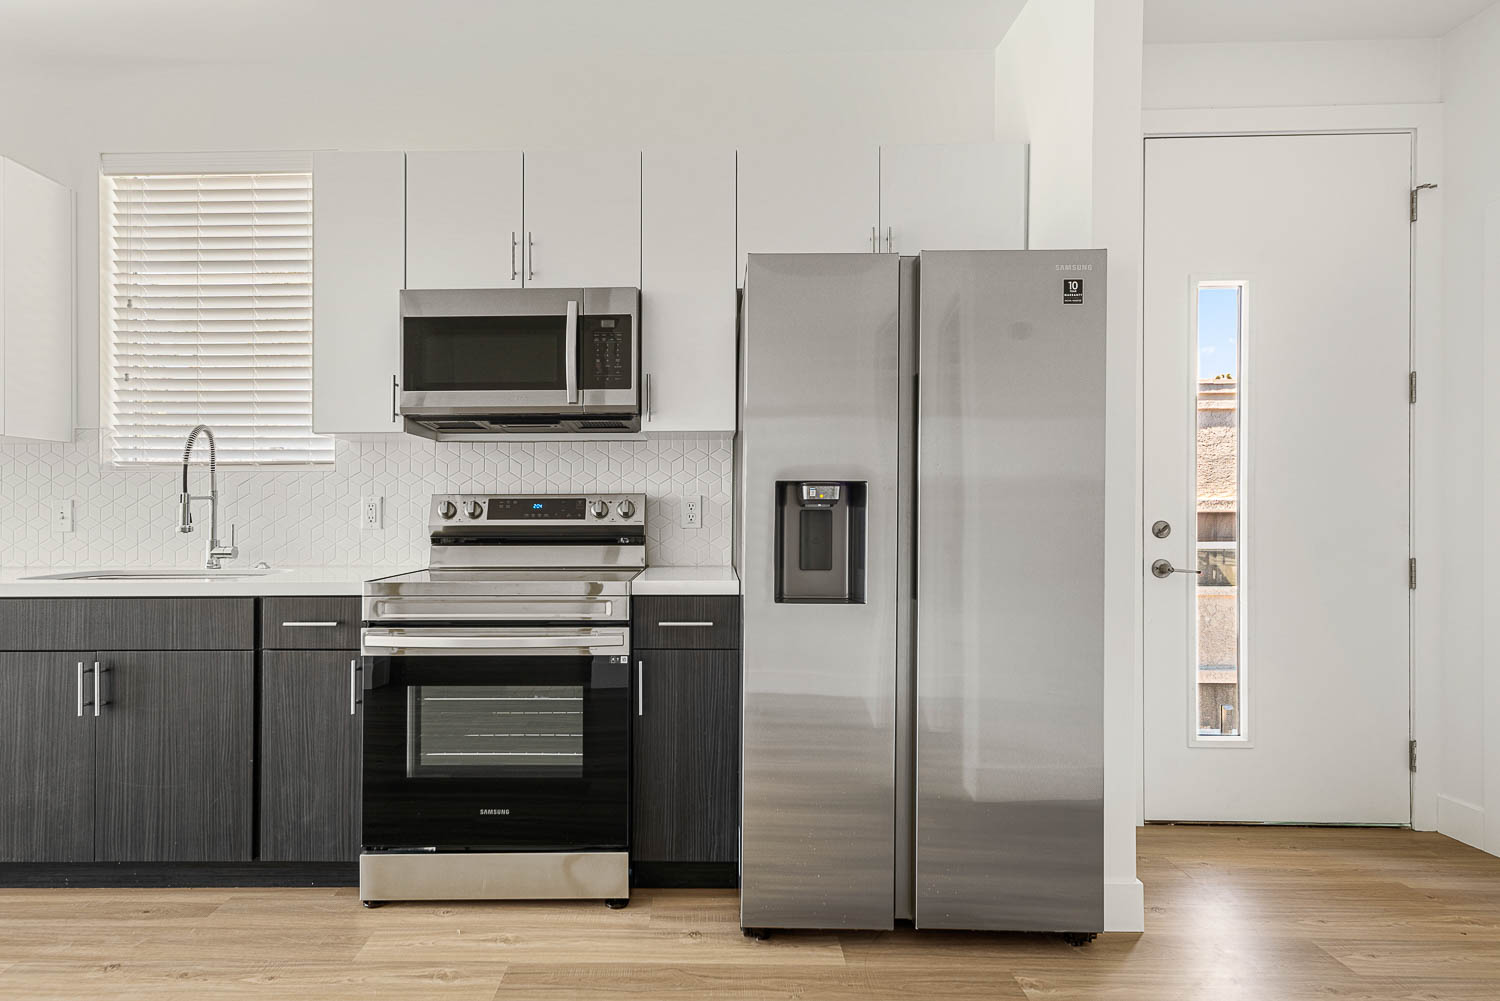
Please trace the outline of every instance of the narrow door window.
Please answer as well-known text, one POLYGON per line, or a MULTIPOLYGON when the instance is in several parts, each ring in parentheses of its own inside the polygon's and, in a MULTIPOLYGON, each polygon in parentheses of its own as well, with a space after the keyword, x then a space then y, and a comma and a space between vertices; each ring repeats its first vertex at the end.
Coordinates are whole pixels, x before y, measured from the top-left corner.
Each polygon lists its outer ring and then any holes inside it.
POLYGON ((1196 736, 1202 741, 1244 739, 1246 710, 1243 632, 1244 604, 1242 547, 1244 517, 1241 485, 1243 473, 1243 367, 1247 288, 1243 281, 1200 282, 1196 289, 1194 336, 1196 340, 1195 474, 1197 585, 1195 594, 1196 658, 1192 696, 1196 709, 1196 736))

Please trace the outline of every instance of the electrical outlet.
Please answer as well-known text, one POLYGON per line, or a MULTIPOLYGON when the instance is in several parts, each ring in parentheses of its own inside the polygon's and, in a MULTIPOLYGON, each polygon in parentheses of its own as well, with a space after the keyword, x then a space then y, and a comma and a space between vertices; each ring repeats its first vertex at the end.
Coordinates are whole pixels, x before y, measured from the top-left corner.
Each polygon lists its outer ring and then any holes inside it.
POLYGON ((363 531, 372 531, 379 530, 382 526, 383 496, 364 496, 361 500, 361 526, 363 531))
POLYGON ((60 533, 72 533, 74 529, 74 519, 73 500, 69 498, 58 501, 53 514, 54 523, 60 533))
POLYGON ((702 520, 703 498, 699 496, 684 497, 682 506, 681 527, 685 529, 697 529, 701 527, 702 520))

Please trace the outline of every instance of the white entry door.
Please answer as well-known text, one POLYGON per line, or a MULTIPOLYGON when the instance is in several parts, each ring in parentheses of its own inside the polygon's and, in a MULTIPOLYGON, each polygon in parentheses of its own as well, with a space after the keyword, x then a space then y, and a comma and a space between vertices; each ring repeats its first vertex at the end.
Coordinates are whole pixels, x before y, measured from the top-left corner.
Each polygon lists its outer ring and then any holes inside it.
POLYGON ((1144 433, 1145 602, 1144 807, 1147 820, 1401 824, 1410 822, 1409 709, 1410 232, 1411 139, 1408 133, 1166 138, 1146 141, 1144 433))

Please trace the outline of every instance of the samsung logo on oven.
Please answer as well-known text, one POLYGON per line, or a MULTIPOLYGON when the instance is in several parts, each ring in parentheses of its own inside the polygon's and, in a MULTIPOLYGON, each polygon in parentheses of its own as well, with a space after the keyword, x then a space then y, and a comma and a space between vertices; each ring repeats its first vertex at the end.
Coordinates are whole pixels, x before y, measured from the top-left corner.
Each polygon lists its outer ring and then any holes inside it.
POLYGON ((1054 268, 1059 271, 1093 271, 1093 265, 1089 264, 1057 264, 1054 268))
POLYGON ((507 808, 481 808, 478 813, 482 816, 509 816, 511 811, 507 808))

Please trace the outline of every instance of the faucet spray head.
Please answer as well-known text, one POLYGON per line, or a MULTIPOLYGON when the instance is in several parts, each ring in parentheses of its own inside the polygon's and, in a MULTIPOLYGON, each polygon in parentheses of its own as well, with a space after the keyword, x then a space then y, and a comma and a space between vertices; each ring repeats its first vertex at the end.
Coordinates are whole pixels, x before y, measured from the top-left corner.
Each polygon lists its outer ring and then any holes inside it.
POLYGON ((191 508, 191 497, 186 491, 180 494, 180 515, 178 531, 184 534, 189 534, 193 532, 193 526, 191 508))

